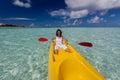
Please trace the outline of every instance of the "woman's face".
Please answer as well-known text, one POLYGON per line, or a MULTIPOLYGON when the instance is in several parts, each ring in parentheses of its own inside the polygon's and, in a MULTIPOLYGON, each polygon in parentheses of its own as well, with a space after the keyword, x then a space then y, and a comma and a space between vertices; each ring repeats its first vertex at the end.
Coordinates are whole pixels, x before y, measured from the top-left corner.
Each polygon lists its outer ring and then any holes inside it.
POLYGON ((61 33, 59 30, 58 32, 57 32, 59 37, 60 37, 61 33))

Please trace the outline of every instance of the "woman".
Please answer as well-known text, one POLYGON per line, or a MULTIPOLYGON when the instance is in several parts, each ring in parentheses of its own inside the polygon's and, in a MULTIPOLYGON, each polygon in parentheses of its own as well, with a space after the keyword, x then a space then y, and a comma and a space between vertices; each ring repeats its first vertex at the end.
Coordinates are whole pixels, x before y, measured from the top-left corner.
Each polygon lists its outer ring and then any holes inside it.
POLYGON ((66 46, 61 42, 66 41, 64 42, 68 43, 67 39, 63 36, 62 35, 62 31, 59 29, 57 29, 56 34, 56 36, 52 38, 53 39, 51 40, 56 42, 56 44, 54 48, 54 53, 57 54, 58 54, 59 48, 63 48, 65 51, 70 52, 68 48, 66 47, 68 46, 66 46))

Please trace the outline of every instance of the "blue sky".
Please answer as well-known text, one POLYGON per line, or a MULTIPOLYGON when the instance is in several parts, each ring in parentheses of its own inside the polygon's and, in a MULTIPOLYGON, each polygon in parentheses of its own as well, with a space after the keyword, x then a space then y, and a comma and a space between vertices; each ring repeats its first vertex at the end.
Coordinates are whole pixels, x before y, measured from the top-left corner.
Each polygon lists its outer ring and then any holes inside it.
POLYGON ((111 26, 116 27, 120 26, 120 0, 82 0, 0 0, 0 25, 3 24, 9 24, 22 25, 28 27, 32 27, 49 26, 53 26, 51 27, 60 26, 80 26, 78 27, 88 26, 92 27, 93 26, 102 26, 100 27, 111 26))

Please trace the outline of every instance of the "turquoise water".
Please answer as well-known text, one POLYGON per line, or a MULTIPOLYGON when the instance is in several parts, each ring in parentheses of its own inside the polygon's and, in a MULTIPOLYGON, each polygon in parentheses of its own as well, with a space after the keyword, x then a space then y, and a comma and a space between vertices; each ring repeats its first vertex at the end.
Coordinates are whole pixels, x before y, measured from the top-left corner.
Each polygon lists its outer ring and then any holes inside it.
MULTIPOLYGON (((48 64, 48 56, 49 48, 51 41, 50 41, 53 35, 54 37, 56 29, 58 28, 25 28, 17 29, 19 28, 10 29, 6 29, 2 28, 4 29, 0 29, 0 80, 47 80, 48 78, 48 68, 47 70, 48 64), (38 38, 40 37, 44 37, 48 38, 48 42, 43 42, 45 43, 38 42, 38 38)), ((68 39, 69 43, 87 59, 107 80, 120 80, 120 28, 61 28, 62 32, 63 30, 63 35, 68 39), (80 42, 84 42, 83 41, 91 42, 93 45, 92 49, 84 46, 81 46, 76 43, 80 42)))

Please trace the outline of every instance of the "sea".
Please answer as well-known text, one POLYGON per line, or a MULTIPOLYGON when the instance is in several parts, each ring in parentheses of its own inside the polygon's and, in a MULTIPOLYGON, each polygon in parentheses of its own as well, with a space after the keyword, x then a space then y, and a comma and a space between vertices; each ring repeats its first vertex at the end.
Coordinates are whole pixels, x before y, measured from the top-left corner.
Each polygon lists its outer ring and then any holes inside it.
POLYGON ((62 30, 62 32, 63 36, 67 38, 68 42, 89 62, 107 79, 105 80, 120 80, 120 28, 118 27, 114 28, 114 27, 107 28, 101 27, 97 28, 99 27, 87 28, 88 27, 77 28, 79 27, 65 28, 58 27, 56 28, 1 28, 0 31, 0 80, 48 80, 48 60, 49 50, 51 42, 51 38, 56 35, 56 31, 58 28, 62 30), (93 44, 93 47, 89 47, 78 45, 79 42, 89 42, 93 44), (44 42, 37 41, 39 40, 37 39, 41 37, 44 37, 48 39, 48 41, 44 42))

